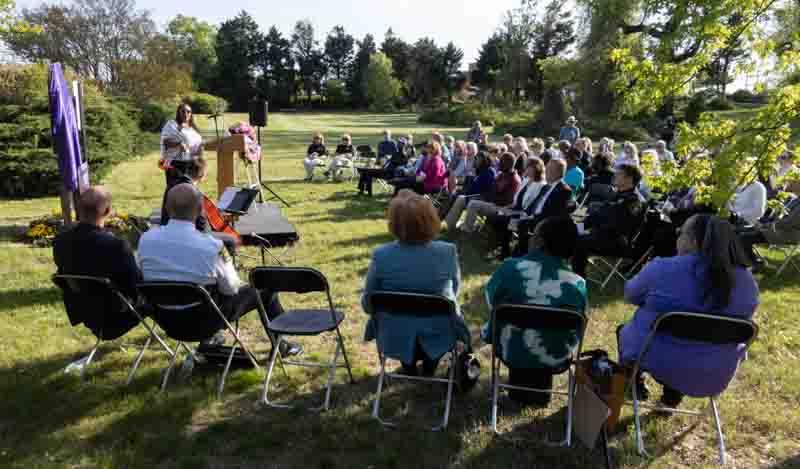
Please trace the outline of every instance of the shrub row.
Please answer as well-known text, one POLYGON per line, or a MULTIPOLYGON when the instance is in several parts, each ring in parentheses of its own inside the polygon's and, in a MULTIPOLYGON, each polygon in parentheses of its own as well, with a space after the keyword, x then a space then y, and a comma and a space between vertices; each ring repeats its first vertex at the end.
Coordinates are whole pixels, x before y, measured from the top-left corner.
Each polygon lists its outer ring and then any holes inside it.
POLYGON ((521 125, 534 120, 538 112, 537 108, 514 108, 502 109, 494 106, 477 103, 466 103, 464 104, 444 105, 423 112, 419 118, 420 122, 432 124, 469 127, 476 121, 480 121, 485 126, 503 127, 521 125))

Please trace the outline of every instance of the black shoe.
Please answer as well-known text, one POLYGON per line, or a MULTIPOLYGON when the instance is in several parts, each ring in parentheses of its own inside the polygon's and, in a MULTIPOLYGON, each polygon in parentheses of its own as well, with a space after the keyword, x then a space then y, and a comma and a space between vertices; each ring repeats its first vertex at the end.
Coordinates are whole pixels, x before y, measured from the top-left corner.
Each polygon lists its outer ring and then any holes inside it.
POLYGON ((660 402, 663 406, 671 408, 677 408, 681 403, 683 398, 683 394, 671 388, 665 386, 661 397, 660 402))
POLYGON ((225 335, 223 331, 219 331, 212 337, 201 342, 201 347, 202 345, 211 346, 217 346, 225 344, 225 335))
POLYGON ((289 342, 283 341, 280 345, 279 349, 282 358, 287 358, 295 356, 299 356, 303 354, 304 350, 300 344, 289 342))

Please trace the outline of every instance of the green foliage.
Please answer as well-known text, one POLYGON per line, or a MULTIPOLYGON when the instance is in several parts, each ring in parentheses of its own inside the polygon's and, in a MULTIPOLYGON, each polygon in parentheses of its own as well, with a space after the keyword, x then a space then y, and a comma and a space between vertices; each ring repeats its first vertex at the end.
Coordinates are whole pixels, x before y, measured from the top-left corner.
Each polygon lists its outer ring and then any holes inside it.
POLYGON ((46 95, 48 84, 48 70, 46 65, 42 64, 34 65, 6 65, 0 66, 0 103, 6 104, 25 105, 32 105, 35 99, 41 101, 43 95, 46 100, 46 95))
POLYGON ((419 121, 423 123, 458 126, 470 126, 476 121, 481 121, 483 125, 497 127, 522 127, 527 126, 537 118, 539 108, 533 107, 502 108, 478 103, 466 103, 447 106, 442 106, 428 110, 420 115, 419 121))
POLYGON ((341 108, 347 105, 348 101, 348 96, 346 88, 346 83, 343 81, 332 79, 334 80, 328 80, 325 84, 325 95, 328 105, 332 108, 341 108))
POLYGON ((193 17, 185 16, 180 14, 171 20, 167 27, 167 33, 169 38, 176 46, 182 58, 192 66, 192 79, 196 88, 202 91, 210 91, 216 73, 217 59, 215 48, 216 36, 216 27, 206 22, 193 17))
POLYGON ((140 110, 138 118, 138 125, 141 130, 147 132, 159 132, 167 120, 174 118, 176 106, 163 103, 147 103, 140 110))
POLYGON ((739 89, 730 95, 730 99, 737 103, 748 104, 764 104, 766 101, 766 97, 762 94, 757 94, 749 90, 745 89, 739 89))
POLYGON ((189 104, 195 114, 206 114, 223 113, 228 109, 228 104, 225 99, 206 93, 194 92, 187 95, 181 100, 189 104))
POLYGON ((366 93, 370 108, 372 110, 384 112, 392 110, 395 102, 400 95, 401 88, 401 84, 393 75, 393 71, 391 60, 384 54, 379 52, 371 55, 366 77, 366 93))

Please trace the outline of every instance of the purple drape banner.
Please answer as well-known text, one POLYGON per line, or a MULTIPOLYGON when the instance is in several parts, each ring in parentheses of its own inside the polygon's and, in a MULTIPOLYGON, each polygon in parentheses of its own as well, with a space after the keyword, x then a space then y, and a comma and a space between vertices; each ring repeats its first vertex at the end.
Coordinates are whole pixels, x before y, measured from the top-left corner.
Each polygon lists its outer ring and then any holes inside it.
POLYGON ((55 63, 50 65, 49 74, 49 99, 51 115, 51 128, 55 151, 57 156, 60 171, 65 189, 72 192, 78 191, 80 187, 88 184, 88 167, 83 163, 74 102, 62 70, 61 64, 55 63))

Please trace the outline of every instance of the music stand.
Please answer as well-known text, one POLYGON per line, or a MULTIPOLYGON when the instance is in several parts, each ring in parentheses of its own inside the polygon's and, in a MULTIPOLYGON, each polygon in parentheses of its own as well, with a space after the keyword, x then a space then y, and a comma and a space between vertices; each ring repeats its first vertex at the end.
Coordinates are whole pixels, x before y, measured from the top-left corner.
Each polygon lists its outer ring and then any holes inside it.
MULTIPOLYGON (((262 170, 263 150, 262 152, 262 157, 258 161, 258 182, 261 187, 265 189, 272 194, 271 198, 265 200, 261 194, 260 197, 260 202, 264 203, 270 200, 277 200, 283 203, 287 208, 292 206, 287 202, 265 183, 262 176, 262 170)), ((261 145, 261 127, 257 125, 257 140, 260 147, 261 145)))

